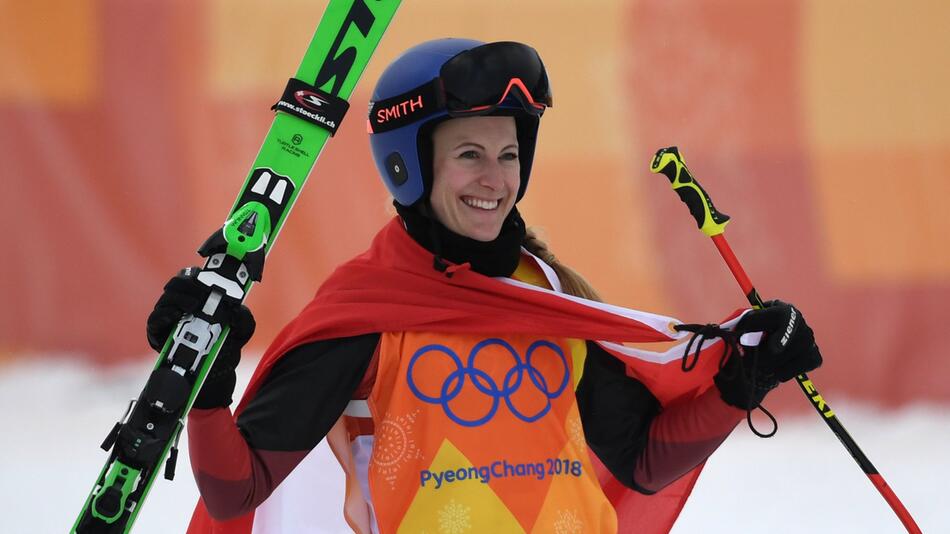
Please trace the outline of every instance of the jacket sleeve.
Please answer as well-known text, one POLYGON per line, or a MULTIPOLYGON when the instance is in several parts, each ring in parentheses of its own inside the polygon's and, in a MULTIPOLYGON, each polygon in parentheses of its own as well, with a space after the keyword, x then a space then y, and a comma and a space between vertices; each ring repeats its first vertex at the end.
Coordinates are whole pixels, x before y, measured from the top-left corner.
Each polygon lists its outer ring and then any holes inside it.
POLYGON ((362 382, 378 345, 379 333, 316 342, 293 348, 277 362, 253 397, 235 421, 228 408, 190 411, 188 422, 188 441, 191 464, 199 491, 211 516, 219 521, 239 516, 256 508, 323 438, 338 419, 362 382))
POLYGON ((588 445, 614 476, 625 486, 645 494, 652 494, 673 482, 706 460, 731 432, 746 412, 722 402, 717 387, 712 387, 697 398, 663 407, 642 383, 626 374, 624 364, 595 343, 587 342, 588 352, 583 373, 576 392, 579 409, 588 445))

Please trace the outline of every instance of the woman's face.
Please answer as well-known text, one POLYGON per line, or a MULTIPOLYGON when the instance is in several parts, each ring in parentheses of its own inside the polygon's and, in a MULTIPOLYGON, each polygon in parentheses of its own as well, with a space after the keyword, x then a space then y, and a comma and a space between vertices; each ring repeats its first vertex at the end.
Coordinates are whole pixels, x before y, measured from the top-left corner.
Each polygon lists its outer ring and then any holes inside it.
POLYGON ((433 183, 430 201, 436 217, 444 226, 456 233, 480 241, 492 241, 498 236, 504 220, 514 205, 520 184, 520 165, 515 122, 513 117, 480 116, 452 119, 438 125, 433 134, 433 183))

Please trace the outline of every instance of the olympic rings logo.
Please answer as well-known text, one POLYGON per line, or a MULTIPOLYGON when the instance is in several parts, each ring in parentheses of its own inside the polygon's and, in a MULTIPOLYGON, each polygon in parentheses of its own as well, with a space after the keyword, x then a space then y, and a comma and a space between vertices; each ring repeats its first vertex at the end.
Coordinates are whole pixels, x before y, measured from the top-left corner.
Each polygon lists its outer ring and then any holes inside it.
POLYGON ((562 349, 551 341, 539 340, 530 345, 523 360, 516 350, 506 341, 495 337, 478 342, 471 350, 465 365, 454 351, 444 345, 436 344, 427 345, 417 350, 410 359, 407 372, 408 386, 415 396, 427 403, 441 405, 447 417, 460 425, 471 427, 481 426, 493 418, 498 409, 502 398, 512 413, 521 420, 530 423, 539 419, 549 412, 552 406, 551 401, 561 395, 569 383, 570 375, 567 359, 562 349), (440 353, 450 358, 456 368, 445 379, 437 397, 422 392, 415 382, 414 371, 419 360, 433 353, 440 353), (476 389, 490 398, 492 403, 490 408, 484 416, 471 420, 461 417, 452 410, 450 403, 460 394, 466 382, 469 378, 476 389), (507 350, 514 360, 514 365, 505 375, 501 386, 487 373, 475 366, 476 358, 481 350, 490 346, 499 346, 507 350), (532 358, 540 348, 548 348, 557 355, 563 367, 563 377, 553 392, 540 370, 532 364, 532 358), (526 375, 535 388, 545 396, 545 405, 536 414, 525 414, 514 405, 511 395, 520 389, 526 375))

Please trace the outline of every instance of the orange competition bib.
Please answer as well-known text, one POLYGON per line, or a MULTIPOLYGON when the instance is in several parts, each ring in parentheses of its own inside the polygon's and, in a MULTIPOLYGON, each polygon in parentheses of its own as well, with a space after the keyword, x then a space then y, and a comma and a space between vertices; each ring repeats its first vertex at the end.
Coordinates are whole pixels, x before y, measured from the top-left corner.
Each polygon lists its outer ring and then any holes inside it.
POLYGON ((615 512, 602 492, 589 459, 574 395, 574 360, 573 348, 584 351, 584 343, 522 336, 496 337, 422 333, 385 333, 381 340, 378 376, 368 403, 375 422, 375 441, 368 471, 369 487, 380 532, 612 532, 616 530, 615 512))

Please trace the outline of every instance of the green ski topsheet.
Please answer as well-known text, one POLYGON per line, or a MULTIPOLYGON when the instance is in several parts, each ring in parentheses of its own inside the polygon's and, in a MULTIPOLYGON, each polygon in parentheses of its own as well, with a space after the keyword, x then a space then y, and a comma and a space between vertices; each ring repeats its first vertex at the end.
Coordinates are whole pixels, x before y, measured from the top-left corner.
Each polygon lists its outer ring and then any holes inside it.
MULTIPOLYGON (((400 0, 363 0, 351 1, 333 0, 320 23, 297 72, 294 77, 339 97, 348 100, 398 7, 400 0)), ((278 113, 255 160, 245 183, 245 189, 251 185, 251 176, 256 168, 270 168, 291 180, 295 187, 288 206, 280 220, 276 221, 267 249, 271 246, 314 164, 330 135, 328 131, 315 125, 283 113, 278 113)), ((231 214, 240 206, 236 202, 231 214)))
MULTIPOLYGON (((331 0, 322 18, 294 77, 344 100, 348 100, 402 0, 331 0)), ((248 197, 264 192, 272 199, 279 199, 280 210, 272 214, 258 248, 263 247, 262 255, 269 253, 311 170, 330 136, 329 131, 303 119, 278 111, 224 226, 225 235, 241 212, 249 209, 248 197)), ((114 480, 118 473, 120 477, 130 469, 117 455, 118 444, 113 447, 109 457, 70 532, 124 533, 129 532, 159 471, 182 430, 186 416, 227 334, 226 327, 201 364, 187 402, 178 416, 177 425, 160 458, 151 465, 141 467, 141 480, 134 491, 128 490, 120 515, 103 521, 101 513, 93 514, 94 500, 106 480, 114 480)), ((156 370, 165 364, 173 340, 170 335, 156 363, 156 370)), ((249 278, 244 285, 244 299, 254 282, 249 278)), ((243 249, 247 252, 249 243, 245 243, 243 249)), ((233 253, 229 243, 228 253, 233 253)))

